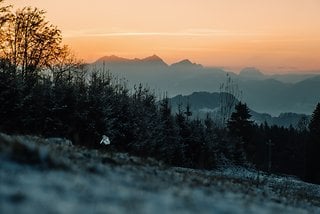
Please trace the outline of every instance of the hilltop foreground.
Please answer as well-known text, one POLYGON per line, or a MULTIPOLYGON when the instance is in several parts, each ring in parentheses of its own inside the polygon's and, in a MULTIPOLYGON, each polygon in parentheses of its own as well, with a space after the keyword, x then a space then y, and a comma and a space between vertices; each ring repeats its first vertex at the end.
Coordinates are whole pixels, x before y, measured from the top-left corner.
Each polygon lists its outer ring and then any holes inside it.
POLYGON ((10 136, 0 133, 0 213, 79 213, 212 213, 320 213, 320 186, 306 183, 295 178, 270 175, 238 167, 225 167, 212 171, 197 170, 167 166, 160 162, 150 159, 144 159, 131 156, 127 154, 117 153, 107 148, 103 151, 91 150, 70 145, 69 141, 61 139, 42 139, 37 137, 23 136, 10 136))

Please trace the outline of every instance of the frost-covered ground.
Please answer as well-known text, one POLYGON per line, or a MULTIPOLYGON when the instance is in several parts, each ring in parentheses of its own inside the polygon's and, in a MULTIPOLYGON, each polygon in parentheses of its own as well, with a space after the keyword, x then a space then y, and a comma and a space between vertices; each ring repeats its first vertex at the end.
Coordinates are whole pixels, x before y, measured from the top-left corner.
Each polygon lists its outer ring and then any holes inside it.
POLYGON ((170 167, 151 159, 143 159, 109 151, 88 150, 83 148, 67 145, 62 140, 52 139, 46 140, 33 137, 11 137, 0 133, 0 213, 25 213, 29 214, 40 213, 150 213, 281 213, 320 213, 320 186, 306 183, 292 177, 269 176, 255 171, 242 168, 231 167, 213 171, 196 170, 174 167, 170 167))

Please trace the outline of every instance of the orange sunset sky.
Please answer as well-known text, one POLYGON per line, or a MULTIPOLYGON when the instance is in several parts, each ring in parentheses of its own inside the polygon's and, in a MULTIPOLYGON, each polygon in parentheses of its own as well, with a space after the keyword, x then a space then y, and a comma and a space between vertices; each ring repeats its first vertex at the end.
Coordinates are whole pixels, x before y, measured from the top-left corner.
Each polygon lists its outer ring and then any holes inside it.
POLYGON ((242 67, 253 66, 270 73, 306 71, 311 72, 320 71, 320 0, 201 0, 7 0, 6 2, 14 5, 14 8, 20 8, 24 6, 34 6, 46 10, 48 21, 63 31, 64 43, 69 45, 79 58, 91 62, 103 56, 112 54, 127 58, 144 57, 155 54, 163 58, 169 64, 187 58, 195 62, 208 66, 224 67, 234 71, 239 71, 242 67))

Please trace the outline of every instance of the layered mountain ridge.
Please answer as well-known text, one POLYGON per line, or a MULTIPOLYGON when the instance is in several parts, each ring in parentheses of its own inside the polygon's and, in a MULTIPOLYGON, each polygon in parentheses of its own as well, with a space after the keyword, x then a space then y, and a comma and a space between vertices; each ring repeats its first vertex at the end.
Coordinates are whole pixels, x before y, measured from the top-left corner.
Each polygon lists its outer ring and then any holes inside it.
POLYGON ((245 68, 238 74, 229 71, 222 68, 209 68, 185 59, 170 65, 158 56, 154 55, 140 59, 139 58, 129 59, 111 55, 99 59, 95 62, 89 65, 94 67, 95 69, 103 67, 108 69, 113 74, 127 79, 129 83, 129 87, 141 83, 147 85, 152 89, 168 93, 169 98, 180 94, 185 95, 191 94, 198 91, 219 92, 221 84, 226 84, 230 77, 233 85, 237 85, 238 90, 241 91, 243 101, 247 103, 251 109, 260 112, 265 112, 272 115, 278 115, 283 112, 291 112, 307 114, 311 114, 317 103, 320 102, 320 75, 315 73, 273 74, 264 74, 259 69, 252 67, 245 68))

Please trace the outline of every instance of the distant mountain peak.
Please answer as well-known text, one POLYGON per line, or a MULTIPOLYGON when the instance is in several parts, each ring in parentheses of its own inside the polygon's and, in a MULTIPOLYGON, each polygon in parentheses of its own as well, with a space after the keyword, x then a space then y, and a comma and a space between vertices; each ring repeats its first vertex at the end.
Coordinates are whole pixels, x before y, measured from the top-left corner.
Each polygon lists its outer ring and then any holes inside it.
POLYGON ((158 56, 154 54, 154 55, 141 59, 140 61, 146 63, 150 63, 156 65, 168 66, 163 60, 163 59, 158 56))
POLYGON ((193 64, 189 59, 185 59, 183 60, 182 60, 179 62, 177 63, 184 64, 193 64))
POLYGON ((153 54, 152 56, 147 57, 141 60, 148 61, 158 61, 159 60, 164 61, 157 55, 153 54))
POLYGON ((170 66, 172 67, 176 67, 189 68, 202 68, 204 67, 200 64, 192 63, 189 59, 185 59, 180 61, 176 63, 174 63, 170 66))
POLYGON ((239 75, 242 76, 251 77, 249 76, 254 77, 261 77, 265 75, 258 69, 254 67, 245 67, 247 68, 243 68, 240 72, 239 75))
POLYGON ((240 71, 239 76, 241 78, 243 78, 247 80, 263 80, 267 78, 267 76, 266 76, 258 69, 254 67, 247 67, 245 68, 244 68, 240 71))
POLYGON ((158 56, 154 54, 154 55, 146 57, 147 58, 139 59, 142 61, 146 62, 151 61, 149 62, 162 61, 163 63, 163 60, 158 56))
POLYGON ((95 61, 98 62, 122 62, 129 61, 129 59, 124 58, 114 55, 109 55, 111 56, 106 56, 102 57, 95 61))
POLYGON ((95 63, 100 63, 102 62, 120 64, 144 64, 151 65, 164 66, 168 66, 160 57, 154 54, 154 55, 144 58, 141 59, 139 58, 130 59, 121 57, 115 55, 105 56, 98 59, 95 63))

